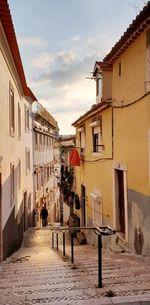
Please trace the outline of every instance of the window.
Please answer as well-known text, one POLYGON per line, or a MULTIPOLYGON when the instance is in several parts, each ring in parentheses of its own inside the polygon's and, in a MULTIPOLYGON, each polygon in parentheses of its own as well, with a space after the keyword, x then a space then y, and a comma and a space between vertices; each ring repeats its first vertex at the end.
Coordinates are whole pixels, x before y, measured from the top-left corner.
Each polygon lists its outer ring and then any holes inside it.
POLYGON ((18 138, 20 141, 21 137, 21 108, 19 102, 18 104, 18 138))
POLYGON ((28 213, 31 213, 31 192, 28 197, 28 213))
POLYGON ((41 134, 39 134, 39 139, 40 149, 42 152, 43 144, 43 135, 41 134))
POLYGON ((41 188, 41 172, 38 172, 37 175, 37 190, 40 190, 41 188))
POLYGON ((38 133, 36 132, 34 132, 34 146, 35 150, 38 150, 38 133))
POLYGON ((25 131, 29 131, 29 110, 26 106, 25 109, 25 131))
POLYGON ((9 95, 9 112, 10 118, 9 116, 10 122, 10 135, 13 136, 15 135, 15 105, 14 96, 14 92, 12 87, 10 84, 9 95))
POLYGON ((45 168, 44 171, 44 181, 48 180, 47 179, 47 168, 45 168))
POLYGON ((79 130, 80 144, 80 153, 83 154, 84 154, 85 148, 85 131, 84 127, 80 127, 79 130))
POLYGON ((102 82, 101 77, 98 77, 96 80, 96 96, 101 96, 101 92, 102 82))
POLYGON ((100 116, 99 118, 94 120, 89 126, 92 127, 92 140, 93 150, 94 154, 95 152, 100 153, 101 151, 102 143, 101 139, 102 125, 102 119, 100 116))
POLYGON ((26 159, 26 174, 28 174, 30 170, 30 149, 28 148, 27 147, 25 151, 26 159))
POLYGON ((48 136, 46 136, 46 148, 48 151, 48 136))
POLYGON ((101 102, 102 92, 102 77, 99 72, 96 77, 96 99, 97 103, 101 102))
POLYGON ((47 180, 49 178, 50 174, 49 165, 47 168, 47 180))
POLYGON ((119 76, 121 76, 121 62, 119 62, 119 76))
POLYGON ((21 161, 19 158, 18 167, 18 188, 20 191, 21 185, 21 161))
POLYGON ((41 169, 40 174, 40 185, 42 188, 43 184, 43 180, 44 182, 43 177, 43 169, 41 169))
POLYGON ((101 150, 101 145, 100 147, 101 143, 101 140, 100 127, 94 127, 93 130, 93 152, 100 152, 101 150))
POLYGON ((12 206, 14 202, 15 194, 15 175, 14 166, 11 162, 10 167, 10 205, 12 206))

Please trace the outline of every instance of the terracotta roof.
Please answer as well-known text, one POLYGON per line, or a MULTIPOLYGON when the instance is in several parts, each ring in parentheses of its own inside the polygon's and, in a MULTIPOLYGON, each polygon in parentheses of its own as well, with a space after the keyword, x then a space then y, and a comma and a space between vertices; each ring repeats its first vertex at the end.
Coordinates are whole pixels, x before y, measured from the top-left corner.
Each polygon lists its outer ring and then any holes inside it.
POLYGON ((100 61, 96 61, 94 66, 93 75, 95 78, 97 71, 112 71, 112 65, 106 62, 100 61))
POLYGON ((97 112, 101 112, 106 109, 110 107, 111 107, 111 103, 106 102, 102 102, 104 103, 93 104, 90 110, 85 113, 85 114, 80 117, 73 123, 72 122, 72 126, 76 127, 78 125, 82 124, 86 119, 91 117, 92 116, 97 114, 97 112))
POLYGON ((145 29, 150 23, 150 1, 148 1, 141 12, 137 15, 136 19, 131 23, 120 39, 114 46, 111 50, 106 56, 103 61, 111 64, 125 51, 128 47, 145 29))
POLYGON ((21 82, 23 90, 25 96, 30 96, 33 100, 37 100, 30 89, 29 89, 27 85, 25 76, 22 63, 18 45, 16 37, 14 28, 10 11, 9 7, 8 2, 7 0, 0 0, 0 20, 2 24, 9 47, 14 60, 15 65, 21 82))

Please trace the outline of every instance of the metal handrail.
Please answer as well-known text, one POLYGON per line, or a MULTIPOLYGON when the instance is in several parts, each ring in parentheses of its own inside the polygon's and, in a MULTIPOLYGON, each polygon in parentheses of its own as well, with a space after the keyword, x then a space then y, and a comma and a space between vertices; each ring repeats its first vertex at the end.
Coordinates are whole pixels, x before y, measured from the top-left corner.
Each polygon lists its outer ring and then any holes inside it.
POLYGON ((74 263, 74 242, 73 244, 74 233, 75 231, 84 230, 93 230, 98 237, 98 288, 102 288, 102 245, 102 241, 101 237, 104 236, 108 236, 112 235, 116 233, 116 231, 109 226, 103 226, 99 227, 97 226, 87 227, 83 226, 77 227, 65 227, 62 226, 58 227, 51 227, 50 229, 52 232, 52 248, 54 248, 54 232, 56 235, 56 246, 57 252, 59 247, 58 242, 58 234, 61 233, 63 234, 63 255, 64 257, 66 252, 65 249, 65 232, 68 231, 71 233, 71 263, 74 263))

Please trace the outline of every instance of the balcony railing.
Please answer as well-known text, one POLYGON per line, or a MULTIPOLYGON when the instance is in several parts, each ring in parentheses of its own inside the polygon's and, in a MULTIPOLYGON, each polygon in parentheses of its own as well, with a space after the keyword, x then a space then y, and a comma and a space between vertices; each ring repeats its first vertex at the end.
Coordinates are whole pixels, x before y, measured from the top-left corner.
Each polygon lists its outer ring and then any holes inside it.
POLYGON ((38 102, 34 102, 32 110, 34 114, 40 115, 42 118, 55 128, 58 128, 57 123, 57 122, 49 112, 38 102))
POLYGON ((93 153, 97 152, 100 153, 103 148, 104 150, 104 145, 102 144, 98 145, 93 145, 93 153))

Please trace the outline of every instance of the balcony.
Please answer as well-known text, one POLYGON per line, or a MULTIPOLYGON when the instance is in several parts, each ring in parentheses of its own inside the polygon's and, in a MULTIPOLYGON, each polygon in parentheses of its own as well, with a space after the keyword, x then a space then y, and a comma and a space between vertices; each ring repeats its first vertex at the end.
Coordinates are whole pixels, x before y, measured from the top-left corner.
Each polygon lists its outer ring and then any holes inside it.
POLYGON ((35 102, 34 101, 33 106, 32 110, 35 117, 39 117, 52 126, 52 128, 57 129, 58 129, 57 122, 49 112, 38 102, 35 102))

